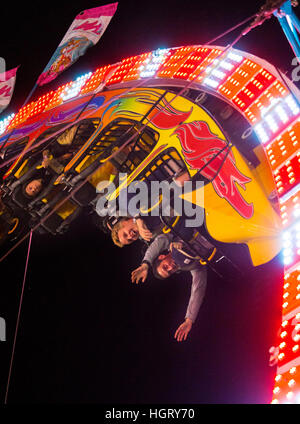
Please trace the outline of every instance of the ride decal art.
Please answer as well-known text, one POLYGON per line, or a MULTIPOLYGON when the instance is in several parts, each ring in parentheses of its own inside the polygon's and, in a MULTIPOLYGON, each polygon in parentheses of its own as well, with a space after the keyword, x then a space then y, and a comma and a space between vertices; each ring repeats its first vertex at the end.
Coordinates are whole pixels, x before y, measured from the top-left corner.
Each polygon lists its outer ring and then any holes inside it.
POLYGON ((242 173, 237 167, 235 158, 231 150, 231 146, 224 140, 212 133, 207 122, 201 121, 195 121, 184 123, 191 115, 192 109, 188 112, 184 112, 177 110, 169 105, 167 108, 161 109, 157 115, 152 118, 152 124, 161 129, 167 129, 176 128, 173 134, 176 134, 180 142, 183 156, 190 167, 198 171, 211 182, 216 193, 227 201, 243 218, 248 219, 253 216, 254 209, 253 204, 248 203, 237 188, 236 183, 245 191, 247 183, 251 182, 251 179, 242 173))

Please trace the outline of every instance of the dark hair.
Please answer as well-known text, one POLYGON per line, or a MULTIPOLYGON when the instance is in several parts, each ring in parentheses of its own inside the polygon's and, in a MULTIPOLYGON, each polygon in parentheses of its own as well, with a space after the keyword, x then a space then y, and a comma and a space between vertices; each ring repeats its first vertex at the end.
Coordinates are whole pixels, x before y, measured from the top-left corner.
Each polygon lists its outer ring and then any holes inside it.
POLYGON ((152 263, 152 272, 154 277, 161 280, 164 280, 168 277, 165 277, 165 278, 160 275, 157 270, 158 266, 159 266, 163 259, 159 259, 159 256, 162 255, 166 255, 170 252, 168 250, 164 250, 166 251, 161 252, 152 263))

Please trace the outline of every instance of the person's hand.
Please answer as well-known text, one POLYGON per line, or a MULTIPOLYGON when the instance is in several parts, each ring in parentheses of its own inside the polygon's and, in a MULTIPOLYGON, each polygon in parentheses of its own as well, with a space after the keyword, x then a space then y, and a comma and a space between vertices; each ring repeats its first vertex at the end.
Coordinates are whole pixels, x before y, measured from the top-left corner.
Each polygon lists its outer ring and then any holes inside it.
POLYGON ((131 279, 132 283, 134 283, 138 284, 140 281, 145 282, 146 278, 147 278, 149 266, 145 263, 144 262, 141 266, 134 270, 131 274, 131 279))
POLYGON ((64 174, 60 174, 54 182, 54 185, 59 184, 64 181, 65 176, 64 174))
POLYGON ((42 152, 43 158, 41 165, 42 167, 47 168, 49 165, 51 158, 49 150, 45 150, 42 152))
POLYGON ((190 332, 193 323, 192 322, 189 318, 186 318, 184 322, 179 326, 175 333, 175 334, 174 338, 178 341, 186 340, 189 332, 190 332))
POLYGON ((50 160, 49 158, 45 158, 47 159, 43 159, 41 166, 42 164, 42 167, 47 168, 49 166, 50 160))
POLYGON ((172 252, 173 248, 179 249, 182 249, 183 247, 183 243, 181 242, 172 242, 170 245, 170 249, 172 252))
POLYGON ((45 149, 45 151, 44 149, 42 153, 43 157, 43 158, 50 157, 50 151, 48 149, 45 149))
POLYGON ((136 222, 138 228, 139 234, 144 240, 149 242, 152 239, 153 235, 146 225, 142 219, 137 219, 136 222))

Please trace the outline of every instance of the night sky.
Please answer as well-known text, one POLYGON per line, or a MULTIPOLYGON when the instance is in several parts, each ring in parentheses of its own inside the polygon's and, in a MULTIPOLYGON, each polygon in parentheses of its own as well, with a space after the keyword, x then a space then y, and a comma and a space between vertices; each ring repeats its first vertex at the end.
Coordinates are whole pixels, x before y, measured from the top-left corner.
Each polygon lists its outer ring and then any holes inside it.
MULTIPOLYGON (((39 235, 34 233, 33 237, 14 364, 8 399, 8 404, 23 403, 130 403, 134 404, 151 403, 265 403, 270 402, 275 369, 268 366, 268 350, 274 338, 280 310, 280 284, 272 278, 271 271, 255 281, 223 281, 210 272, 206 296, 197 320, 187 341, 180 344, 173 339, 175 331, 184 318, 190 290, 190 274, 184 273, 165 281, 149 280, 139 287, 130 283, 130 272, 138 266, 142 256, 142 243, 121 249, 113 245, 109 236, 102 233, 95 227, 87 215, 83 215, 71 227, 64 236, 39 235)), ((205 43, 257 11, 264 2, 251 0, 240 2, 151 1, 147 2, 121 0, 115 16, 100 41, 54 82, 38 89, 34 98, 98 67, 159 48, 205 43)), ((1 21, 6 23, 0 26, 1 49, 0 54, 6 60, 7 70, 20 65, 12 103, 0 118, 19 109, 76 15, 82 10, 108 3, 99 1, 52 1, 48 10, 41 2, 17 5, 7 2, 1 6, 1 21)), ((28 244, 27 240, 1 264, 0 315, 7 323, 7 342, 0 342, 0 403, 4 402, 4 395, 28 244)), ((240 41, 236 47, 266 59, 290 75, 293 54, 274 17, 254 30, 240 41)), ((236 31, 217 43, 225 46, 237 35, 236 31)))

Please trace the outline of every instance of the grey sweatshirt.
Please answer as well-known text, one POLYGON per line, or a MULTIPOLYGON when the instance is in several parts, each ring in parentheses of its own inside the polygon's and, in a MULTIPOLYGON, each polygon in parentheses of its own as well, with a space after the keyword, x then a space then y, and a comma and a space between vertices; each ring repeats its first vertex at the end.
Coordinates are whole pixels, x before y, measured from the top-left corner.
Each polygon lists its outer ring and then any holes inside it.
MULTIPOLYGON (((207 280, 207 271, 206 267, 199 264, 195 264, 194 268, 190 270, 192 277, 192 281, 191 292, 189 301, 185 317, 191 319, 192 322, 195 322, 200 308, 202 304, 205 295, 207 280)), ((145 254, 142 262, 148 263, 151 267, 154 261, 163 251, 168 250, 173 239, 172 234, 162 234, 157 236, 148 248, 145 254)))

